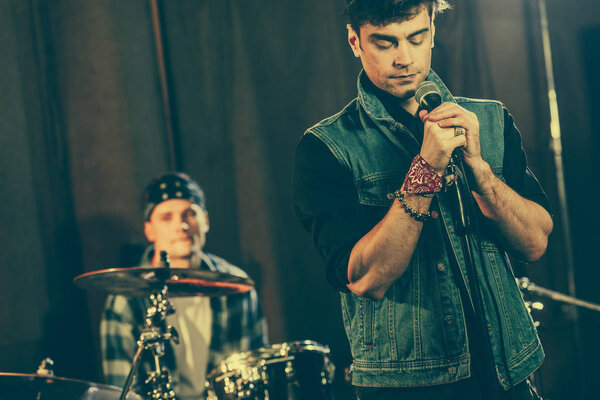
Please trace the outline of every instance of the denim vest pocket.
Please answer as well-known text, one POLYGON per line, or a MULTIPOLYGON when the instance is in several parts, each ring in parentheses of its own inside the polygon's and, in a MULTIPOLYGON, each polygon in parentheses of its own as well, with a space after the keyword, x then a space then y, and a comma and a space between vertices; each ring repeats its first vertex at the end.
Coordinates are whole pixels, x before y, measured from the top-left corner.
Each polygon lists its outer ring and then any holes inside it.
POLYGON ((395 191, 401 188, 407 171, 390 171, 367 175, 355 181, 360 203, 364 205, 390 207, 393 201, 387 198, 387 194, 395 191))
POLYGON ((353 308, 354 303, 348 301, 349 293, 340 293, 340 300, 342 312, 342 318, 344 327, 347 331, 351 331, 353 328, 353 321, 352 317, 355 311, 354 306, 353 308))
POLYGON ((362 324, 362 341, 363 347, 372 347, 374 344, 374 302, 371 300, 363 297, 361 298, 362 324))

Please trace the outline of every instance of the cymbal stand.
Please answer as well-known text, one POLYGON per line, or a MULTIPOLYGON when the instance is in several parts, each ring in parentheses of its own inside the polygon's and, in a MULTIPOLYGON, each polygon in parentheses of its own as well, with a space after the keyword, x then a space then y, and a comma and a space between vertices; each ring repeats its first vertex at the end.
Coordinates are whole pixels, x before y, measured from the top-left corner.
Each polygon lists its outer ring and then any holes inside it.
POLYGON ((36 375, 41 375, 54 376, 53 365, 54 367, 54 361, 50 358, 48 357, 43 360, 42 361, 36 371, 36 375))
MULTIPOLYGON (((173 327, 166 325, 166 317, 174 313, 175 310, 168 298, 168 290, 166 285, 163 285, 162 289, 150 295, 151 304, 147 309, 145 321, 146 326, 142 331, 139 339, 137 343, 138 347, 133 359, 132 365, 119 400, 125 400, 127 394, 130 389, 140 363, 143 351, 150 351, 154 359, 154 369, 144 383, 146 386, 151 388, 147 393, 147 398, 153 400, 170 400, 175 399, 175 394, 173 390, 171 378, 169 372, 161 363, 161 359, 165 353, 165 342, 172 341, 176 344, 180 343, 177 331, 173 327)), ((161 258, 166 266, 169 266, 167 254, 161 254, 161 258)), ((162 281, 166 280, 165 276, 162 281)))
POLYGON ((559 292, 544 288, 537 285, 525 278, 518 278, 517 281, 521 290, 534 293, 552 300, 567 304, 585 308, 596 311, 600 311, 600 305, 598 304, 578 299, 572 296, 566 295, 559 292))
MULTIPOLYGON (((565 304, 584 308, 595 311, 600 311, 600 304, 598 304, 586 301, 552 290, 539 286, 532 282, 526 277, 516 279, 517 283, 525 298, 528 294, 532 294, 565 304)), ((531 377, 535 387, 543 393, 542 379, 540 369, 538 369, 531 377)), ((531 314, 531 310, 542 310, 544 307, 543 303, 536 301, 525 301, 531 314)), ((540 329, 540 325, 539 321, 534 321, 535 325, 540 329)))
MULTIPOLYGON (((538 332, 542 332, 545 330, 545 326, 538 320, 534 316, 534 312, 543 310, 545 306, 542 302, 535 299, 531 299, 526 292, 525 286, 522 286, 521 279, 524 279, 524 281, 529 282, 527 278, 518 278, 516 280, 522 293, 524 302, 527 309, 538 332)), ((529 375, 530 389, 534 391, 537 396, 541 399, 545 392, 541 368, 539 368, 529 375)))

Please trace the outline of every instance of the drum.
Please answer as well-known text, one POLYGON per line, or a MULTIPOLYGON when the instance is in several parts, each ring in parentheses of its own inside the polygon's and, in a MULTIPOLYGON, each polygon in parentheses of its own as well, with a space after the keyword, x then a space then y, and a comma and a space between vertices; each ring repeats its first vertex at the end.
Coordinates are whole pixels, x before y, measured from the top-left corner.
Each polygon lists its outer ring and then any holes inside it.
MULTIPOLYGON (((57 377, 48 375, 9 373, 0 373, 0 398, 4 399, 19 400, 119 400, 122 390, 117 387, 74 379, 57 377)), ((131 391, 127 396, 127 400, 141 400, 143 399, 131 391)))
POLYGON ((311 341, 301 341, 278 344, 251 351, 233 354, 221 362, 207 377, 208 400, 217 400, 244 399, 251 400, 334 400, 332 385, 334 377, 335 368, 329 357, 330 350, 327 346, 311 341))

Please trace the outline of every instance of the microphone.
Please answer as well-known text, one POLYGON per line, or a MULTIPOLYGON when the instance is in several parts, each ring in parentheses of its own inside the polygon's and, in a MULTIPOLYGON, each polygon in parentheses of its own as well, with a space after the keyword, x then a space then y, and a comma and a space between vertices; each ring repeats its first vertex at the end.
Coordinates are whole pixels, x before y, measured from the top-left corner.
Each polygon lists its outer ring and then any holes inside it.
MULTIPOLYGON (((464 172, 462 146, 454 149, 449 164, 453 164, 460 173, 459 176, 463 175, 463 179, 458 179, 453 186, 454 188, 452 191, 454 199, 452 213, 454 217, 456 229, 458 234, 463 235, 471 231, 471 220, 466 210, 464 203, 464 197, 458 183, 462 181, 466 188, 466 193, 470 193, 470 189, 467 181, 464 177, 463 170, 464 172)), ((438 87, 434 82, 428 81, 423 81, 418 86, 415 92, 415 99, 421 108, 430 112, 441 104, 441 93, 438 87)))
POLYGON ((424 109, 430 112, 434 109, 441 105, 441 93, 438 87, 434 82, 428 81, 422 81, 418 86, 415 92, 415 99, 422 109, 424 109))
MULTIPOLYGON (((441 93, 438 86, 434 82, 430 81, 422 81, 418 86, 415 92, 415 99, 421 108, 429 112, 441 105, 441 93)), ((462 152, 463 146, 454 149, 451 157, 455 160, 462 160, 462 152)))

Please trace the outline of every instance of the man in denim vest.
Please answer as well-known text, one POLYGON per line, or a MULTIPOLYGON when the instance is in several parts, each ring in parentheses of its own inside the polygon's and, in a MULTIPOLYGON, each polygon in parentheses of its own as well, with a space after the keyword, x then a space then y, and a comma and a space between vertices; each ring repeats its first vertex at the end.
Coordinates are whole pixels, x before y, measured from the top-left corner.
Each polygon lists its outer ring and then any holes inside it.
POLYGON ((533 397, 526 378, 541 365, 544 355, 537 333, 517 286, 506 252, 531 263, 543 256, 553 224, 546 196, 527 165, 520 135, 507 108, 497 101, 468 99, 453 96, 430 67, 435 30, 434 15, 449 7, 445 0, 347 0, 346 14, 349 18, 348 40, 354 55, 360 59, 363 67, 358 79, 358 96, 341 111, 308 129, 297 146, 294 177, 294 206, 299 220, 311 234, 326 263, 328 280, 341 294, 342 314, 353 357, 352 382, 360 399, 529 399, 533 397), (453 188, 456 175, 466 176, 473 193, 475 231, 464 240, 453 220, 453 188), (429 112, 420 109, 414 95, 419 84, 427 79, 440 88, 442 104, 429 112), (465 172, 460 174, 450 164, 454 149, 462 154, 465 172), (464 247, 471 247, 471 258, 464 247))

